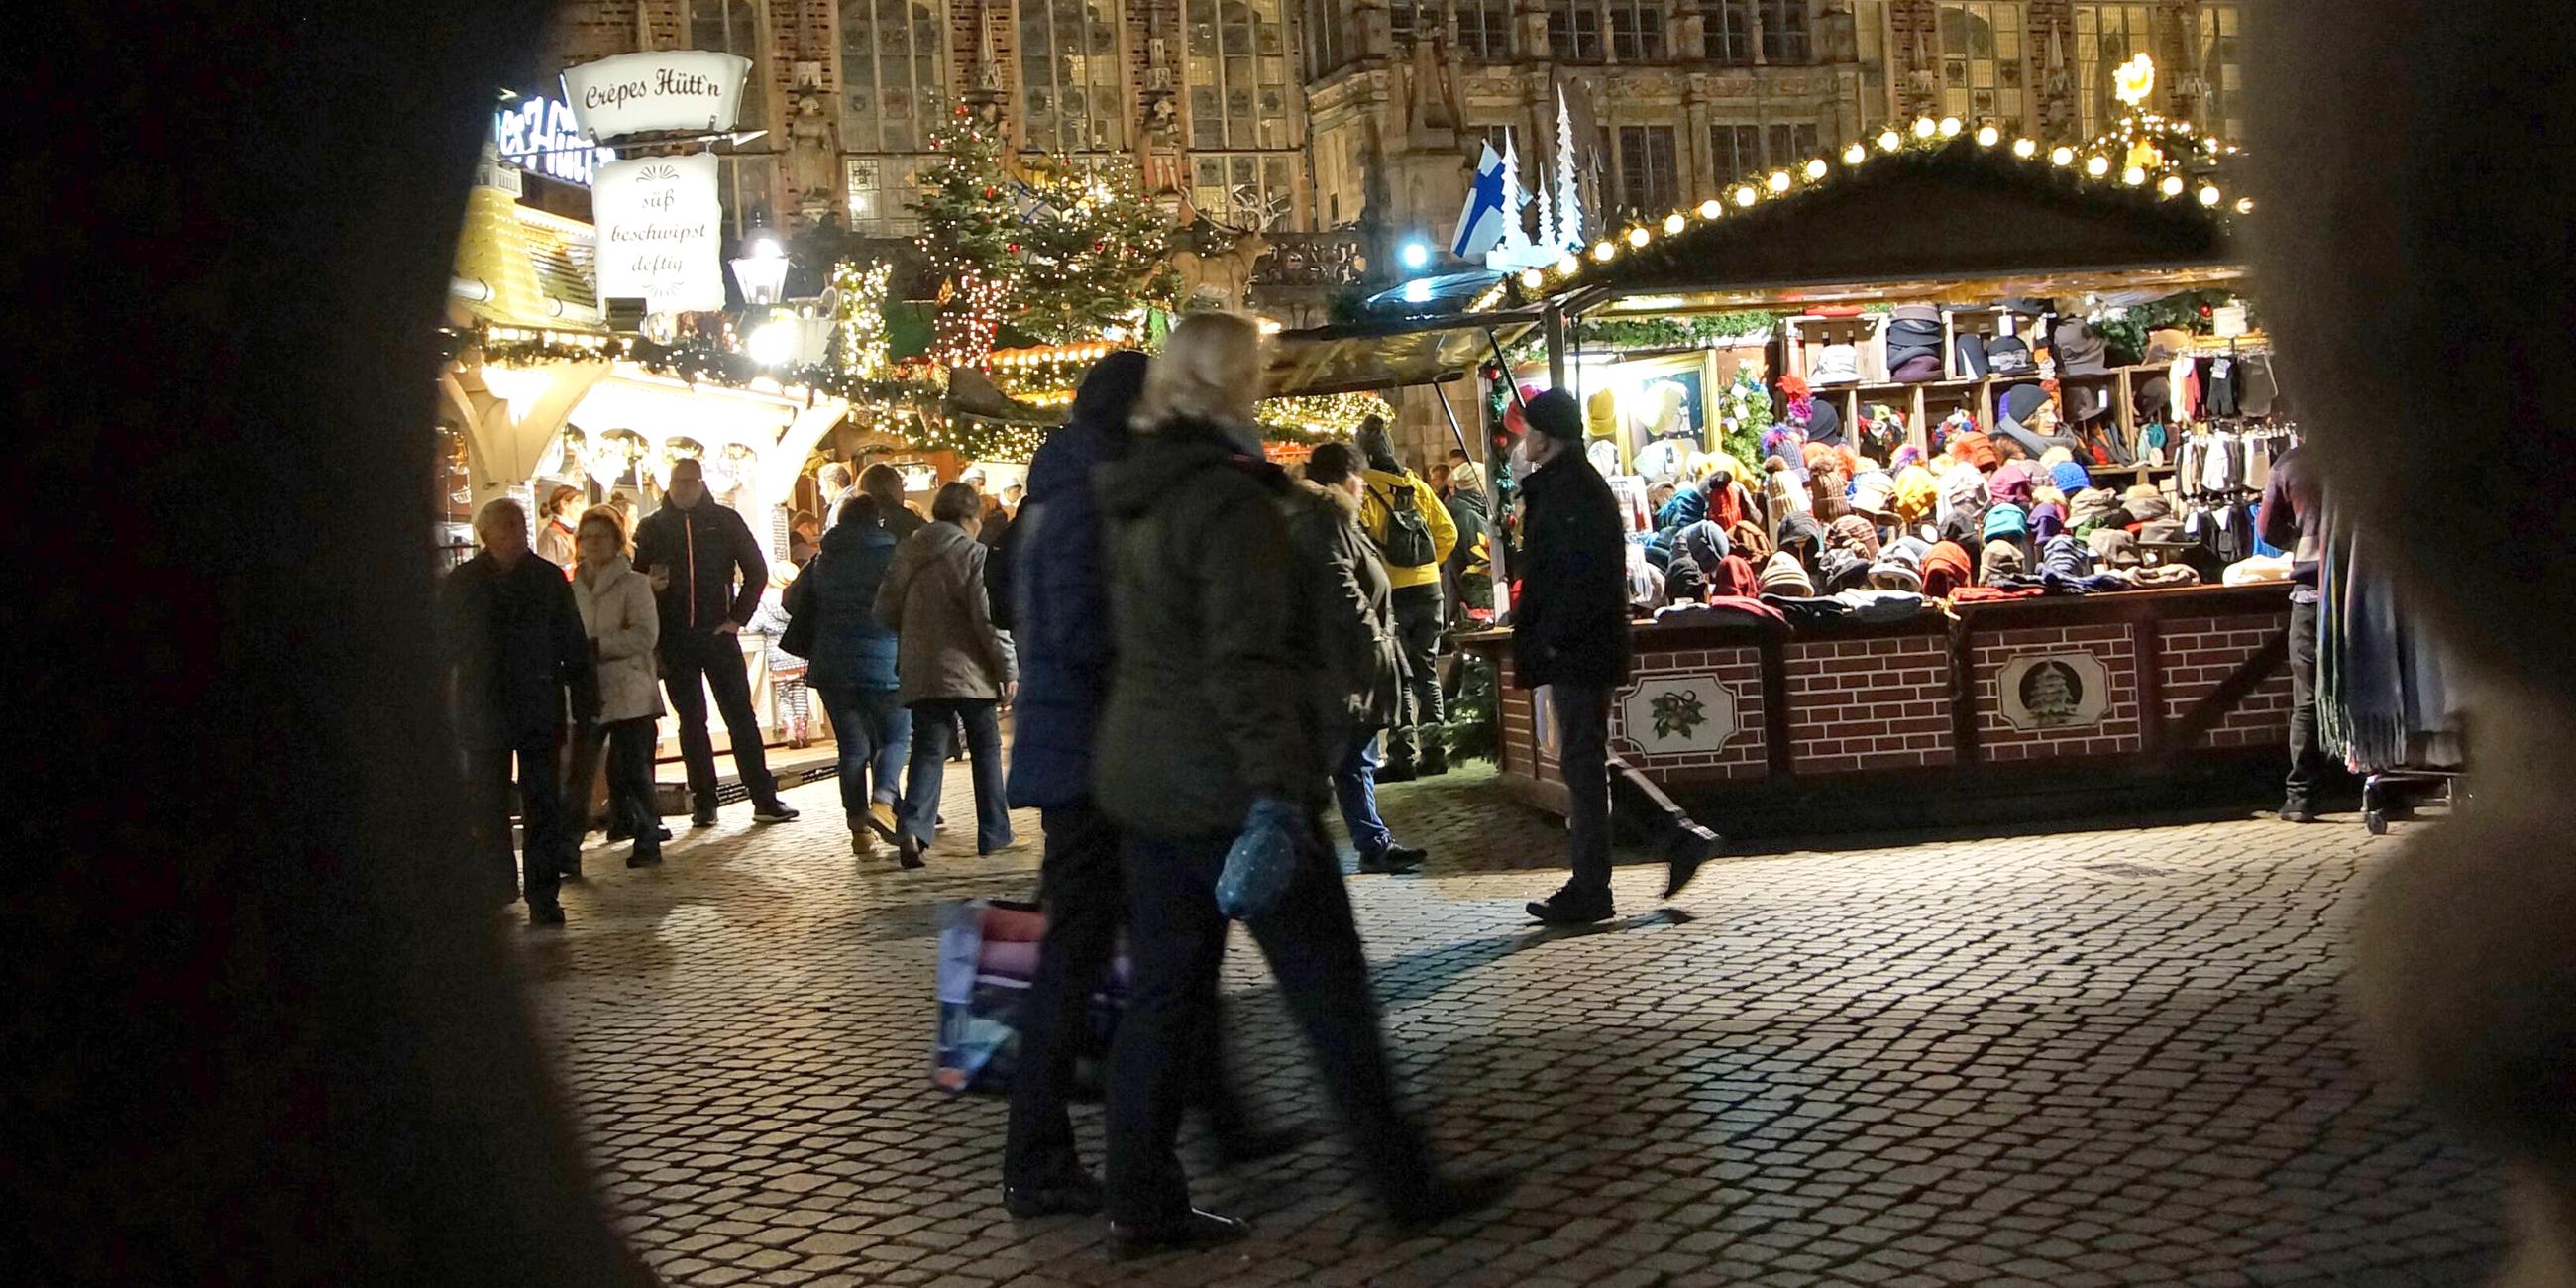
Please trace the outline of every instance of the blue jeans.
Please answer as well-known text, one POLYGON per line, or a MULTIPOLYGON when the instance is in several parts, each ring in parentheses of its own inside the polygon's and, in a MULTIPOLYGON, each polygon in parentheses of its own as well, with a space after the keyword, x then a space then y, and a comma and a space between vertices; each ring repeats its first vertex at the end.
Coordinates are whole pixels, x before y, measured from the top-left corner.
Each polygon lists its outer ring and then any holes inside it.
POLYGON ((1377 750, 1378 731, 1372 730, 1359 733, 1333 773, 1332 782, 1342 819, 1362 860, 1373 860, 1383 855, 1393 843, 1391 833, 1379 815, 1374 793, 1374 779, 1380 760, 1377 750))
POLYGON ((912 704, 913 730, 901 820, 903 831, 925 847, 932 842, 942 794, 944 764, 957 726, 962 722, 970 758, 976 798, 978 853, 991 853, 1012 843, 1013 839, 1005 795, 997 701, 990 699, 931 699, 912 704))
POLYGON ((911 711, 899 705, 894 691, 861 689, 854 686, 815 686, 832 724, 838 747, 840 791, 849 826, 854 833, 866 829, 871 801, 893 803, 900 799, 902 778, 908 756, 912 722, 911 711))

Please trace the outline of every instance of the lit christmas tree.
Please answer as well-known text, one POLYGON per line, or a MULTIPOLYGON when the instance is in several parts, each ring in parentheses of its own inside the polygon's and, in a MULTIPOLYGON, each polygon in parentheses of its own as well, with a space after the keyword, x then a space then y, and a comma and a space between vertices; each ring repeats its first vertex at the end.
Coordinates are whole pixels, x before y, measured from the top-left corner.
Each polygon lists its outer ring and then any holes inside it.
POLYGON ((891 267, 881 261, 863 266, 843 259, 832 268, 831 284, 836 293, 834 362, 847 374, 863 379, 881 379, 888 369, 888 339, 883 312, 891 267))
POLYGON ((1037 201, 1024 229, 1027 257, 1012 305, 1014 326, 1048 342, 1091 340, 1145 308, 1172 306, 1180 280, 1167 261, 1173 232, 1154 210, 1134 163, 1121 158, 1095 166, 1078 167, 1058 161, 1031 184, 1037 201))
POLYGON ((940 287, 931 358, 945 366, 981 366, 992 347, 994 332, 1020 275, 1023 231, 1002 157, 1002 141, 984 122, 961 107, 948 125, 932 134, 928 148, 941 159, 920 176, 920 196, 911 206, 921 220, 920 246, 940 287))

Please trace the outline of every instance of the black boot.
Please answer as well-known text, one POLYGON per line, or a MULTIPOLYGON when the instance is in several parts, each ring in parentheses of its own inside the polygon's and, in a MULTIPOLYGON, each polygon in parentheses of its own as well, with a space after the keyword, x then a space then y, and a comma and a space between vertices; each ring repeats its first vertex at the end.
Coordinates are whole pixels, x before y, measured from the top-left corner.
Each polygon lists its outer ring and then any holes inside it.
POLYGON ((1567 925, 1593 924, 1608 919, 1615 913, 1612 897, 1606 889, 1597 891, 1580 891, 1569 885, 1544 900, 1529 902, 1525 909, 1532 918, 1548 924, 1567 925))
POLYGON ((1247 1222, 1191 1208, 1181 1216, 1133 1224, 1114 1221, 1110 1222, 1110 1247, 1117 1256, 1128 1257, 1148 1255, 1162 1252, 1208 1247, 1241 1239, 1251 1233, 1247 1222))

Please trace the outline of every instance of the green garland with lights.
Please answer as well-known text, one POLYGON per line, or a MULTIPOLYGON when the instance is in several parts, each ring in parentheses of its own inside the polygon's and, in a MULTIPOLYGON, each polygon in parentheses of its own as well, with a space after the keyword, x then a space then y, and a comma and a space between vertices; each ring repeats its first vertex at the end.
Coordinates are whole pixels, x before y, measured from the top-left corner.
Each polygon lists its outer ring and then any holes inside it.
POLYGON ((1598 344, 1618 350, 1701 347, 1749 335, 1766 334, 1789 314, 1766 310, 1745 310, 1683 317, 1655 318, 1604 318, 1580 320, 1572 329, 1574 341, 1587 346, 1598 344))

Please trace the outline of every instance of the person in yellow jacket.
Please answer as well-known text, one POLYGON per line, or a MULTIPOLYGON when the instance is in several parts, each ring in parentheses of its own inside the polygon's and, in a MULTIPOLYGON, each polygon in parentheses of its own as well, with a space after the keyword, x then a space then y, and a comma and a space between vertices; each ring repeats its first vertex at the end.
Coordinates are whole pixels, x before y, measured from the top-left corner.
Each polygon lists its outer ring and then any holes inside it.
POLYGON ((1446 773, 1443 700, 1436 673, 1436 659, 1446 619, 1440 569, 1457 543, 1457 529, 1443 502, 1426 482, 1401 466, 1381 418, 1372 416, 1364 421, 1353 440, 1369 467, 1362 471, 1361 526, 1378 550, 1392 586, 1394 614, 1405 668, 1404 700, 1388 733, 1387 753, 1377 779, 1383 783, 1446 773))

